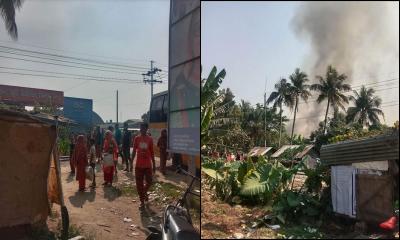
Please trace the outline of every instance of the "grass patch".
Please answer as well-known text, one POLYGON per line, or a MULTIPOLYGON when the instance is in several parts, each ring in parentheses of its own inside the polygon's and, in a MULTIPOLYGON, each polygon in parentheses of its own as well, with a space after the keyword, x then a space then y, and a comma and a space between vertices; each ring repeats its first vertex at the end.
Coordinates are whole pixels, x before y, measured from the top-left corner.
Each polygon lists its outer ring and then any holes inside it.
POLYGON ((205 238, 222 239, 227 239, 230 235, 225 233, 225 232, 218 230, 210 230, 209 232, 208 230, 207 236, 202 236, 203 239, 203 237, 205 238))
MULTIPOLYGON (((30 234, 30 239, 37 240, 63 240, 61 235, 62 231, 61 221, 57 224, 57 228, 55 232, 51 232, 50 230, 45 227, 33 227, 30 234)), ((94 232, 86 233, 84 232, 83 228, 73 224, 72 223, 69 227, 68 235, 67 239, 69 239, 78 236, 82 236, 87 240, 94 240, 95 238, 95 234, 94 232)))
POLYGON ((225 211, 223 209, 219 208, 214 208, 210 210, 210 212, 216 215, 220 215, 225 214, 225 211))
POLYGON ((135 187, 132 184, 128 185, 122 185, 115 188, 119 190, 121 195, 131 197, 138 197, 138 195, 136 187, 135 187))
POLYGON ((301 239, 320 239, 325 238, 324 234, 323 233, 319 231, 319 229, 312 226, 307 226, 303 225, 297 226, 290 226, 292 225, 286 226, 282 226, 281 224, 281 230, 279 231, 278 238, 284 239, 282 238, 301 239))
POLYGON ((178 198, 182 195, 183 191, 183 189, 174 185, 170 183, 162 182, 154 182, 150 188, 149 192, 150 191, 153 191, 157 193, 161 192, 165 197, 174 198, 178 198))

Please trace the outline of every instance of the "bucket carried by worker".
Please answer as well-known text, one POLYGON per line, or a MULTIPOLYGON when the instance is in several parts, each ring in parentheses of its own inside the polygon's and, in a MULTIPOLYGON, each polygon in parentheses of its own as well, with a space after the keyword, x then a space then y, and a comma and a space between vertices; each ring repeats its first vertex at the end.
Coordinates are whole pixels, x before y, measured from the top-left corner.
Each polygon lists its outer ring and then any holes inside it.
POLYGON ((86 174, 86 179, 91 180, 89 181, 93 181, 94 171, 94 170, 91 166, 87 166, 85 169, 85 174, 86 172, 85 176, 86 174))

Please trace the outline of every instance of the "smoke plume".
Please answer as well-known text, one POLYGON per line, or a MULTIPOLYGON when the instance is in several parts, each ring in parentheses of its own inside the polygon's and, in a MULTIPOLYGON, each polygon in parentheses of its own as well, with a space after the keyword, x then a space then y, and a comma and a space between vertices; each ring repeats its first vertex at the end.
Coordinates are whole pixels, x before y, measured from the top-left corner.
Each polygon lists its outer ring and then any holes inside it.
MULTIPOLYGON (((299 38, 309 42, 311 52, 301 69, 307 72, 311 83, 316 83, 315 76, 319 75, 324 76, 328 65, 334 66, 339 72, 348 75, 348 83, 354 86, 371 83, 388 79, 389 76, 398 78, 399 60, 399 7, 398 2, 304 2, 298 9, 291 23, 294 31, 299 38)), ((324 116, 318 118, 314 116, 325 115, 327 101, 319 105, 311 101, 308 106, 304 103, 299 110, 298 117, 304 119, 296 123, 296 132, 308 136, 311 131, 317 128, 319 120, 323 120, 324 116), (306 119, 306 117, 315 117, 306 119)), ((396 114, 385 112, 386 120, 398 119, 398 109, 396 114)), ((385 102, 384 92, 380 92, 383 102, 385 102)), ((311 100, 316 99, 317 95, 313 93, 311 100)), ((388 101, 396 100, 391 97, 388 101)))

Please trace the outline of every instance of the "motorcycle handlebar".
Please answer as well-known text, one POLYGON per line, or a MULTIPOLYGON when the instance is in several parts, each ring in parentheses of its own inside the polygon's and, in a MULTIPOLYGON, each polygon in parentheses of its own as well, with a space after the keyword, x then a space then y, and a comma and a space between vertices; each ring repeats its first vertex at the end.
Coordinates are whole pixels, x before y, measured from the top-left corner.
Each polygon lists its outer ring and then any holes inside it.
POLYGON ((182 173, 184 174, 192 177, 192 178, 197 180, 200 181, 200 178, 197 177, 193 175, 181 168, 181 166, 179 166, 177 167, 177 171, 178 173, 182 173))

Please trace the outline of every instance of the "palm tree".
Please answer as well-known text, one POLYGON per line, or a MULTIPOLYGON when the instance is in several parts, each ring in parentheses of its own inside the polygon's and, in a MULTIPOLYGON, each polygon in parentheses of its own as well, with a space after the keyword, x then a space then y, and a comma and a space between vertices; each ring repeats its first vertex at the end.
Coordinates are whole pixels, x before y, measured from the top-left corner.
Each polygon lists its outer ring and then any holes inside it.
POLYGON ((347 111, 347 115, 346 119, 348 123, 357 121, 364 126, 369 126, 370 123, 376 125, 380 124, 380 121, 378 115, 384 116, 383 112, 379 108, 382 102, 379 97, 372 95, 376 92, 371 88, 368 89, 364 86, 362 86, 359 93, 354 90, 355 97, 350 95, 350 100, 354 102, 355 106, 353 107, 349 107, 347 111))
POLYGON ((293 108, 294 102, 294 98, 291 91, 292 87, 290 83, 288 83, 286 79, 282 78, 275 86, 276 91, 272 92, 267 101, 267 104, 274 102, 273 104, 273 108, 277 108, 279 105, 280 113, 280 126, 279 141, 278 146, 280 147, 282 131, 282 106, 283 104, 291 109, 293 108))
POLYGON ((18 39, 18 35, 17 26, 15 20, 15 8, 19 9, 21 7, 23 0, 0 0, 0 11, 3 18, 5 22, 6 27, 9 34, 13 40, 17 40, 18 39))
POLYGON ((309 81, 305 72, 301 72, 299 68, 296 68, 294 73, 289 77, 292 83, 292 94, 294 95, 295 99, 295 103, 294 116, 292 129, 291 136, 291 143, 292 145, 294 131, 296 116, 296 114, 298 110, 298 105, 299 97, 306 102, 307 102, 308 98, 311 94, 308 89, 310 88, 310 85, 307 85, 306 82, 309 81))
POLYGON ((339 107, 345 111, 344 103, 348 103, 348 98, 341 92, 346 92, 351 90, 350 84, 345 84, 344 82, 348 77, 344 74, 339 74, 336 69, 331 66, 328 66, 325 79, 321 76, 317 76, 319 83, 311 85, 310 89, 319 92, 319 95, 317 99, 317 103, 320 103, 326 99, 328 100, 325 117, 323 130, 325 134, 327 122, 327 118, 329 107, 332 105, 335 111, 337 111, 339 107))

